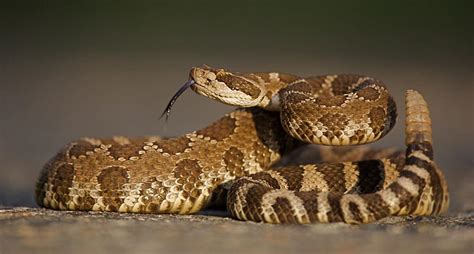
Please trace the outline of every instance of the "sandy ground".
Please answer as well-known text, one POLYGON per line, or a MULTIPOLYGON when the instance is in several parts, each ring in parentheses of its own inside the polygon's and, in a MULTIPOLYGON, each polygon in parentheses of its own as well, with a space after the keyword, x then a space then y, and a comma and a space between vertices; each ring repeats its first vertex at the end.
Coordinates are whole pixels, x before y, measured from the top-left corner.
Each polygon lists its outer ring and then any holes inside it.
POLYGON ((236 221, 217 211, 208 211, 200 215, 151 215, 85 212, 66 212, 28 208, 2 208, 0 212, 0 253, 158 253, 334 253, 474 253, 474 213, 464 213, 445 217, 405 218, 387 218, 375 224, 357 226, 338 223, 334 224, 299 225, 273 225, 236 221))

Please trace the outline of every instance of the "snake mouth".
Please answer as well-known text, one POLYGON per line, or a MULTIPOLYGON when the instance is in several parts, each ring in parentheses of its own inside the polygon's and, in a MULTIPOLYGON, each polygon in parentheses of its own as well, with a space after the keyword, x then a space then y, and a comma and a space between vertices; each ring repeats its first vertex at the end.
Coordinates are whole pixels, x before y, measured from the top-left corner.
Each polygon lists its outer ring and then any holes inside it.
POLYGON ((181 86, 181 87, 173 96, 168 103, 165 109, 161 115, 160 118, 161 118, 166 115, 166 120, 168 120, 171 110, 173 106, 176 101, 188 88, 192 87, 195 83, 196 82, 192 79, 189 80, 181 86))

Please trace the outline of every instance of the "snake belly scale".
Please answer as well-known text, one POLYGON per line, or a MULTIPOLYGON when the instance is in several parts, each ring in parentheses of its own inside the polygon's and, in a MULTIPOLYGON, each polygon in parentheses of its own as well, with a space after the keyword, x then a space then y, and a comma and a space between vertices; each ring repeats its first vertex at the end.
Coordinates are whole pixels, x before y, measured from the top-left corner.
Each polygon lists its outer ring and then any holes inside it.
MULTIPOLYGON (((193 68, 185 88, 189 87, 199 94, 224 103, 240 107, 203 129, 174 138, 146 137, 114 137, 106 139, 83 138, 68 144, 46 164, 41 172, 36 185, 36 200, 40 206, 53 209, 145 213, 174 213, 185 214, 196 213, 208 205, 224 189, 227 209, 237 219, 273 223, 305 223, 324 222, 369 223, 384 217, 396 215, 437 215, 446 211, 449 205, 449 196, 445 178, 433 159, 431 121, 427 103, 418 91, 408 90, 406 96, 406 151, 355 149, 350 156, 321 151, 320 157, 329 159, 323 163, 273 167, 282 157, 307 143, 337 146, 363 144, 375 141, 382 137, 393 127, 396 117, 395 103, 384 84, 376 79, 359 75, 328 75, 303 78, 291 74, 275 73, 239 73, 207 67, 193 68), (339 157, 350 161, 337 161, 339 157)), ((169 105, 168 112, 176 98, 169 105)))

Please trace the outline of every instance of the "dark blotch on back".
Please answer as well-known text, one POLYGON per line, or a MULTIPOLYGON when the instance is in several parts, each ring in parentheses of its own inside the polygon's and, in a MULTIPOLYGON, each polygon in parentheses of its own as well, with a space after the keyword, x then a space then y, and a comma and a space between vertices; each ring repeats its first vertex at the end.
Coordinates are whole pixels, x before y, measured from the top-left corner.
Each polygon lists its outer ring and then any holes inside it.
POLYGON ((295 104, 305 100, 309 98, 309 96, 305 94, 293 91, 291 91, 288 89, 284 89, 280 90, 279 94, 285 106, 295 104))
POLYGON ((167 153, 173 155, 179 153, 183 153, 188 147, 189 149, 189 143, 191 142, 187 137, 183 136, 178 138, 173 138, 162 140, 153 143, 158 146, 158 149, 162 149, 163 153, 167 153))
POLYGON ((371 85, 376 83, 374 79, 368 78, 364 80, 360 83, 354 87, 354 91, 357 92, 362 90, 370 86, 371 85))
POLYGON ((111 146, 108 150, 108 151, 113 158, 117 159, 121 157, 127 159, 133 156, 139 156, 138 152, 143 148, 144 143, 142 142, 135 142, 128 144, 124 144, 122 145, 114 141, 106 144, 108 144, 112 145, 111 146))
POLYGON ((359 97, 363 97, 366 100, 373 101, 379 98, 380 96, 380 92, 378 92, 375 88, 371 87, 366 87, 362 89, 356 92, 356 93, 359 97))
POLYGON ((236 126, 235 121, 236 120, 228 116, 226 116, 213 123, 207 127, 196 132, 197 135, 202 135, 206 137, 209 137, 214 140, 220 141, 226 138, 235 132, 234 131, 234 130, 236 126))
MULTIPOLYGON (((303 80, 297 82, 293 84, 287 88, 281 90, 280 95, 284 103, 293 103, 295 104, 310 98, 316 94, 321 94, 321 85, 314 77, 313 79, 303 80)), ((329 96, 329 94, 323 94, 313 100, 316 104, 320 105, 329 106, 339 106, 345 102, 345 96, 329 96)))
POLYGON ((240 176, 244 175, 245 170, 244 163, 244 155, 240 150, 235 147, 232 147, 225 151, 223 158, 225 164, 227 169, 231 174, 236 176, 240 176))
POLYGON ((122 203, 120 197, 122 194, 122 188, 124 184, 128 183, 129 178, 128 177, 128 173, 126 168, 120 167, 113 166, 102 169, 100 173, 97 177, 98 182, 102 191, 103 200, 105 205, 109 205, 109 209, 112 211, 117 211, 121 204, 122 203))
POLYGON ((359 81, 359 79, 363 77, 364 76, 347 74, 341 74, 343 75, 338 75, 336 79, 331 83, 332 87, 332 91, 334 95, 340 95, 348 93, 353 90, 353 86, 359 81))
POLYGON ((321 97, 318 97, 313 101, 317 104, 323 106, 331 107, 332 106, 339 106, 343 104, 346 100, 346 97, 341 95, 337 96, 321 97))
MULTIPOLYGON (((200 173, 202 173, 202 169, 198 163, 197 160, 185 159, 178 162, 177 161, 176 167, 173 171, 175 177, 189 180, 192 179, 197 180, 199 176, 200 173)), ((195 181, 190 181, 193 182, 195 181)))
POLYGON ((322 88, 321 83, 317 82, 317 80, 309 79, 305 79, 292 84, 289 88, 289 89, 302 93, 311 95, 318 94, 322 88))
POLYGON ((90 151, 94 151, 95 148, 99 148, 99 146, 94 145, 84 140, 79 140, 74 142, 73 142, 71 147, 69 148, 68 152, 69 156, 79 157, 81 155, 86 155, 86 152, 90 151))

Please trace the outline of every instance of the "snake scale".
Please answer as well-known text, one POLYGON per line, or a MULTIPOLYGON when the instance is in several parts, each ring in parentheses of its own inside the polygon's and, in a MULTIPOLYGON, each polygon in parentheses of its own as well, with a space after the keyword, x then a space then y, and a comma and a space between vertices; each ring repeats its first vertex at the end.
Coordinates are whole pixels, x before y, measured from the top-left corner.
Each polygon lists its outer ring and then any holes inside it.
POLYGON ((189 80, 171 100, 165 113, 169 111, 179 95, 189 87, 197 93, 224 103, 241 107, 203 129, 174 138, 144 137, 138 138, 116 137, 107 139, 83 138, 68 144, 44 166, 36 185, 36 201, 42 207, 64 210, 85 210, 142 213, 170 213, 189 214, 198 212, 219 197, 226 197, 227 210, 237 219, 273 223, 305 223, 324 222, 369 223, 384 217, 396 215, 437 215, 446 211, 449 205, 449 196, 445 179, 440 169, 433 160, 431 121, 427 104, 418 92, 409 89, 406 94, 406 151, 386 151, 352 152, 359 155, 340 156, 344 161, 337 161, 337 154, 320 152, 322 158, 333 158, 319 164, 292 165, 283 167, 272 166, 283 156, 307 143, 340 146, 369 143, 381 138, 393 127, 397 115, 395 103, 383 83, 373 78, 359 75, 329 75, 304 78, 284 73, 239 73, 205 66, 192 68, 189 80))

